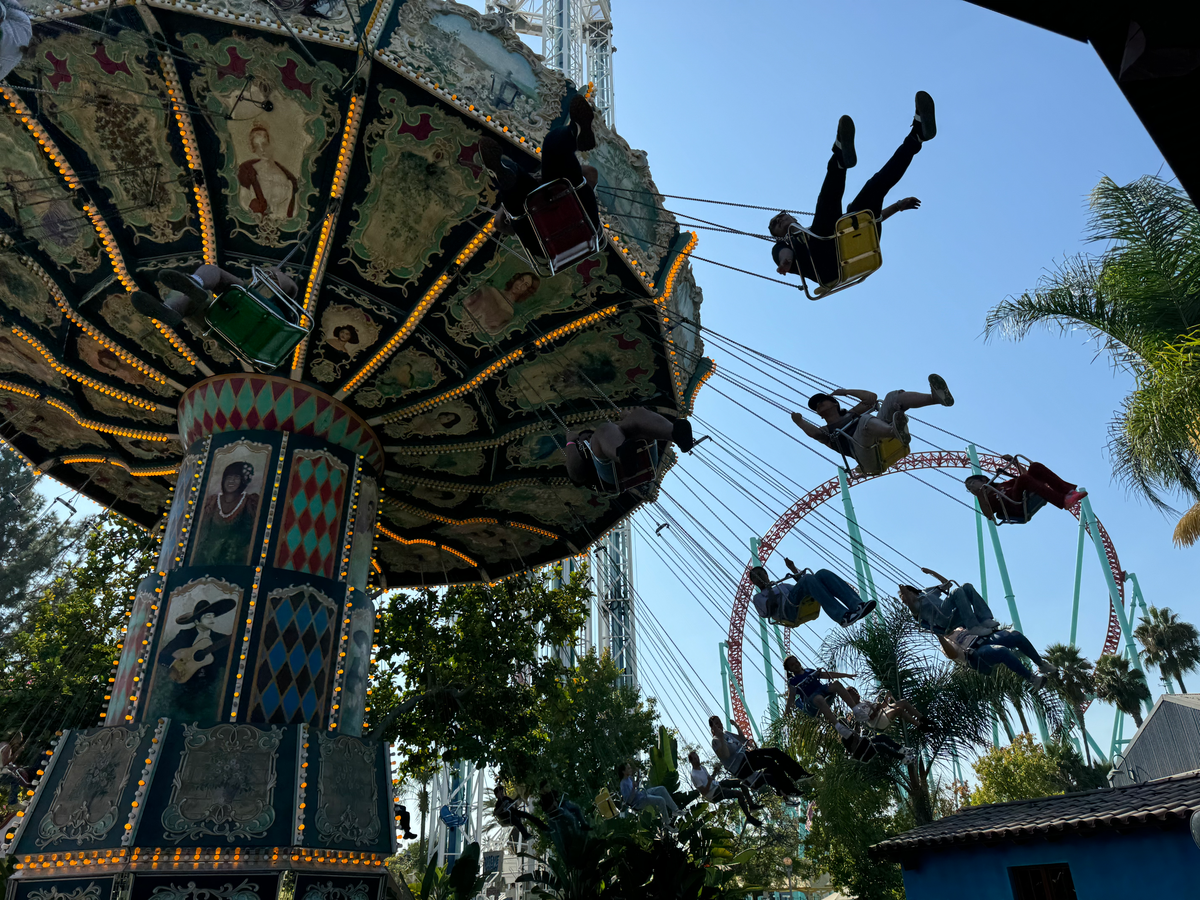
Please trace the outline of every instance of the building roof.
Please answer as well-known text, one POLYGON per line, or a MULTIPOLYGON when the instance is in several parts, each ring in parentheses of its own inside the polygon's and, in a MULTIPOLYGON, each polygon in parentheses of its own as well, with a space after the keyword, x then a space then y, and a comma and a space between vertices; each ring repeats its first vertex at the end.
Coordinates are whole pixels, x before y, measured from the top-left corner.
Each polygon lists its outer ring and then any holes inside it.
POLYGON ((1200 809, 1200 770, 1129 786, 1093 790, 1031 800, 967 807, 957 813, 875 845, 872 850, 881 857, 895 857, 914 850, 960 844, 1019 840, 1078 832, 1091 832, 1116 828, 1128 829, 1179 823, 1185 826, 1192 813, 1200 809))
POLYGON ((1163 694, 1134 737, 1117 758, 1118 762, 1109 777, 1110 783, 1115 787, 1148 781, 1184 772, 1200 769, 1200 694, 1163 694))

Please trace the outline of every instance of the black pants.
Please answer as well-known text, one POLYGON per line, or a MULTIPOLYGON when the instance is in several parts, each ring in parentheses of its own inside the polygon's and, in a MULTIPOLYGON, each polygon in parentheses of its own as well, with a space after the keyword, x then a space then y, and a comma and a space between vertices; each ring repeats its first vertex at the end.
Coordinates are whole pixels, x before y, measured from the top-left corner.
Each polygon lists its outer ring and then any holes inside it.
POLYGON ((760 748, 745 751, 747 765, 743 767, 743 771, 734 774, 741 778, 745 779, 753 775, 754 769, 762 773, 765 780, 777 793, 791 795, 799 793, 799 787, 795 782, 809 777, 809 773, 792 758, 777 748, 760 748))
POLYGON ((561 178, 565 179, 573 186, 590 219, 596 227, 600 226, 597 200, 593 188, 585 183, 581 164, 576 154, 577 146, 575 130, 568 124, 551 130, 543 141, 541 179, 536 178, 522 169, 517 169, 516 181, 511 189, 501 192, 500 201, 514 217, 523 214, 526 199, 531 191, 543 184, 561 178))
MULTIPOLYGON (((867 180, 863 187, 846 208, 845 212, 871 211, 877 220, 881 217, 886 194, 902 179, 914 156, 921 150, 921 142, 914 132, 908 136, 881 169, 867 180)), ((837 221, 843 214, 842 201, 846 184, 846 170, 837 164, 837 156, 832 156, 828 164, 827 172, 818 196, 811 231, 820 236, 834 236, 837 221)), ((832 241, 814 241, 810 251, 819 281, 826 284, 839 276, 836 250, 832 241)))

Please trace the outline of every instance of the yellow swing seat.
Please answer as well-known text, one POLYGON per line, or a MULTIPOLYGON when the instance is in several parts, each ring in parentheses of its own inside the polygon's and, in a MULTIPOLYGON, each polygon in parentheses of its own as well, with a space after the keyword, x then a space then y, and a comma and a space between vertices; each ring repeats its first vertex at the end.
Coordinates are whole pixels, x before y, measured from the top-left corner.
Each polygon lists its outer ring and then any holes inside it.
POLYGON ((846 214, 837 220, 833 237, 817 236, 805 230, 803 240, 831 240, 835 242, 838 264, 838 278, 831 282, 819 284, 810 293, 806 278, 801 273, 801 286, 810 300, 819 299, 858 284, 880 268, 882 264, 878 226, 870 209, 846 214))
POLYGON ((815 620, 819 617, 821 610, 820 604, 813 597, 809 596, 801 599, 795 618, 791 620, 773 619, 776 623, 784 627, 795 628, 802 624, 815 620))
POLYGON ((619 810, 608 787, 602 787, 594 799, 594 804, 603 819, 613 819, 619 815, 619 810))

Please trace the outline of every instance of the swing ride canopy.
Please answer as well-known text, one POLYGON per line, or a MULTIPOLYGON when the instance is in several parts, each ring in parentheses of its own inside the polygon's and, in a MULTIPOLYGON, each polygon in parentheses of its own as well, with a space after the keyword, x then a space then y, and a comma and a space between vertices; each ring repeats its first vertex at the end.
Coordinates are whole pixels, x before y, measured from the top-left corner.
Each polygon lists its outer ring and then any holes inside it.
POLYGON ((152 2, 34 3, 35 44, 1 86, 0 152, 5 184, 0 209, 0 436, 33 467, 144 526, 160 524, 185 451, 198 435, 257 427, 338 439, 350 433, 368 464, 385 471, 375 566, 389 587, 492 579, 580 552, 641 502, 637 497, 599 495, 567 481, 560 451, 563 430, 636 405, 686 415, 707 370, 696 326, 701 296, 685 258, 696 238, 680 230, 654 190, 645 157, 597 119, 598 146, 586 158, 597 168, 605 238, 601 252, 552 277, 539 276, 492 220, 496 198, 478 154, 480 137, 490 135, 532 168, 547 130, 563 121, 576 86, 548 67, 497 17, 441 0, 152 2), (241 276, 288 258, 312 331, 284 366, 267 376, 250 371, 220 339, 188 321, 173 330, 133 311, 132 290, 155 292, 162 272, 215 264, 241 276))

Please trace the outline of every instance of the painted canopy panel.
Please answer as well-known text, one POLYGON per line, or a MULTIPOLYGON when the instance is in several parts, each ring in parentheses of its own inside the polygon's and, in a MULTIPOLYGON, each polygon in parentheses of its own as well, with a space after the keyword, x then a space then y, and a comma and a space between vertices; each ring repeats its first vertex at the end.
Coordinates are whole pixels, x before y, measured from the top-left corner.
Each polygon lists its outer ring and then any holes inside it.
POLYGON ((588 162, 598 167, 605 249, 551 277, 539 273, 493 218, 497 199, 478 151, 484 135, 501 142, 510 156, 535 171, 541 139, 564 118, 574 87, 493 16, 440 0, 163 2, 65 5, 35 0, 35 42, 3 87, 0 152, 0 437, 34 466, 147 527, 158 527, 197 413, 180 398, 211 375, 250 371, 218 336, 189 318, 174 330, 136 312, 129 297, 135 289, 161 293, 163 273, 211 263, 245 277, 253 267, 285 263, 313 330, 272 378, 297 381, 348 406, 385 487, 373 568, 392 586, 496 578, 581 551, 636 505, 636 498, 597 495, 567 482, 560 452, 564 430, 644 404, 674 415, 690 411, 703 349, 695 329, 701 297, 685 258, 694 242, 663 207, 642 154, 600 123, 588 162))

